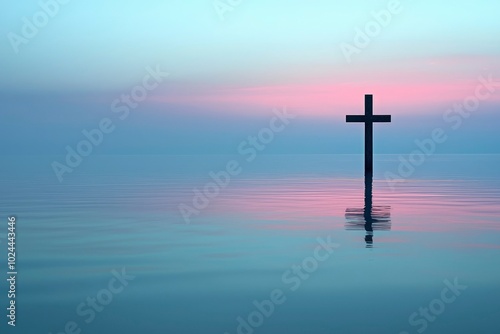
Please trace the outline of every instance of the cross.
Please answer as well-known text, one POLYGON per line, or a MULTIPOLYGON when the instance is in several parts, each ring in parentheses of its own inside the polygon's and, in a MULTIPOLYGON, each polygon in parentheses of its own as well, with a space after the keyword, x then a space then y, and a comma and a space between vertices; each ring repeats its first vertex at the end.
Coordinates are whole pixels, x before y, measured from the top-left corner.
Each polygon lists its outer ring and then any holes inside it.
POLYGON ((346 122, 365 122, 365 175, 373 175, 373 122, 391 122, 391 115, 373 115, 373 95, 365 95, 365 115, 346 115, 346 122))

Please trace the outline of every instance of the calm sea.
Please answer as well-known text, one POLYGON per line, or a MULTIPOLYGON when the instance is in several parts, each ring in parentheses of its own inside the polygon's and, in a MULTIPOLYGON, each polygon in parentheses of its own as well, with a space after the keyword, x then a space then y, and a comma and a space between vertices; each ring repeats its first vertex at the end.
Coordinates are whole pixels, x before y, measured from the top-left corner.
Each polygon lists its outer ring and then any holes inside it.
POLYGON ((12 157, 3 159, 0 168, 0 249, 3 277, 7 277, 7 216, 16 215, 17 276, 16 289, 16 328, 7 325, 7 281, 1 281, 2 333, 119 333, 186 333, 271 333, 276 334, 395 333, 497 333, 500 312, 500 155, 433 155, 416 167, 402 167, 398 155, 375 156, 375 174, 372 180, 363 178, 363 157, 359 155, 304 155, 260 156, 250 163, 239 156, 98 156, 89 156, 60 183, 51 168, 51 162, 58 157, 12 157), (398 175, 398 182, 387 182, 385 174, 398 175))

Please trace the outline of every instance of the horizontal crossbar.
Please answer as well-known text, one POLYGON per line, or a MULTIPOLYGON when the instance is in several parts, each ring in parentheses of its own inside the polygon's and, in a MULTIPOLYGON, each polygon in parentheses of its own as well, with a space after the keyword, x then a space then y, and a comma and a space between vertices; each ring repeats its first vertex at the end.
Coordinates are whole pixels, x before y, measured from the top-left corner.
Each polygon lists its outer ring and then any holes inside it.
POLYGON ((367 122, 367 120, 373 122, 391 122, 391 115, 376 115, 372 116, 367 119, 367 117, 363 115, 347 115, 346 118, 346 122, 367 122))

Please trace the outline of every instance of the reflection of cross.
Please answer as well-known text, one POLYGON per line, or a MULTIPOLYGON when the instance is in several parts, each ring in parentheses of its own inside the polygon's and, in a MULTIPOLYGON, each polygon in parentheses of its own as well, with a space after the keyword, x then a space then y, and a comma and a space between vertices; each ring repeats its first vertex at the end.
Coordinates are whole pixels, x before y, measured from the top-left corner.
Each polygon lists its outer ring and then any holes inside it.
POLYGON ((391 122, 391 115, 373 115, 373 95, 365 95, 365 115, 346 115, 346 122, 365 122, 365 175, 371 175, 373 172, 373 122, 391 122))
POLYGON ((373 241, 373 230, 391 230, 390 210, 390 206, 373 206, 373 198, 372 194, 373 182, 373 177, 370 175, 366 175, 365 180, 364 209, 352 208, 347 208, 345 214, 347 221, 346 228, 349 230, 353 230, 364 229, 366 232, 365 241, 367 247, 372 247, 373 241))

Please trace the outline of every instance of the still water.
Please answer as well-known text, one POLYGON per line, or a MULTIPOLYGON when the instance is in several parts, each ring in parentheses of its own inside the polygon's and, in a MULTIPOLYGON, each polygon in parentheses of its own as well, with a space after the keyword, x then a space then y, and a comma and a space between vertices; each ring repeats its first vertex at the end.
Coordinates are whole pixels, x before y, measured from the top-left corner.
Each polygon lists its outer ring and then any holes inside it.
MULTIPOLYGON (((2 313, 1 333, 190 333, 305 333, 309 334, 362 333, 497 333, 500 308, 500 155, 434 155, 397 182, 387 183, 386 172, 397 174, 400 163, 398 155, 376 155, 373 179, 363 177, 363 156, 353 155, 262 156, 250 163, 237 156, 91 156, 60 183, 49 166, 55 157, 11 157, 0 165, 1 207, 0 254, 5 265, 7 257, 7 217, 14 214, 17 219, 17 309, 16 328, 7 327, 7 318, 2 313), (238 171, 231 175, 225 171, 230 161, 237 162, 238 171)), ((0 283, 2 305, 6 306, 7 282, 0 283)))

